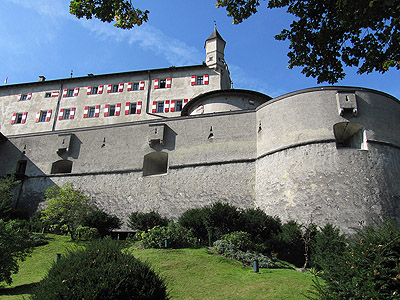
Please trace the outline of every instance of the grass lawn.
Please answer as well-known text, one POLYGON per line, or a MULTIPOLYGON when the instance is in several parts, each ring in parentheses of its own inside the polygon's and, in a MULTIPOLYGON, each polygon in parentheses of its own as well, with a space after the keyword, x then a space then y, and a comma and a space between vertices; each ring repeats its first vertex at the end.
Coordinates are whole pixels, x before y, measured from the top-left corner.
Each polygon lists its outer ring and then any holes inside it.
MULTIPOLYGON (((312 275, 291 270, 279 269, 260 269, 260 273, 254 273, 252 268, 244 266, 240 263, 219 256, 206 254, 205 249, 191 249, 169 250, 143 249, 131 248, 129 250, 137 257, 148 261, 167 281, 170 294, 173 300, 186 299, 205 299, 209 300, 216 299, 272 299, 277 300, 282 299, 289 300, 306 299, 302 294, 312 287, 312 275)), ((56 258, 56 253, 67 253, 67 248, 77 244, 70 241, 69 236, 62 236, 48 235, 51 239, 49 244, 35 248, 33 254, 20 264, 20 272, 14 275, 12 285, 0 290, 0 299, 6 300, 27 298, 32 285, 40 281, 56 258)))

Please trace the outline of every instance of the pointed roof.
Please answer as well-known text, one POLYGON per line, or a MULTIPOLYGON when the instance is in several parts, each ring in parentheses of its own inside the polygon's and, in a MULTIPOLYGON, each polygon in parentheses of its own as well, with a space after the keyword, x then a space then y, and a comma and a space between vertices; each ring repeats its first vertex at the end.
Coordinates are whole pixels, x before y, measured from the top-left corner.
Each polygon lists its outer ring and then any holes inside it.
POLYGON ((216 28, 216 27, 215 25, 214 30, 210 36, 205 40, 207 41, 215 39, 219 39, 223 41, 225 43, 226 43, 219 33, 216 28))

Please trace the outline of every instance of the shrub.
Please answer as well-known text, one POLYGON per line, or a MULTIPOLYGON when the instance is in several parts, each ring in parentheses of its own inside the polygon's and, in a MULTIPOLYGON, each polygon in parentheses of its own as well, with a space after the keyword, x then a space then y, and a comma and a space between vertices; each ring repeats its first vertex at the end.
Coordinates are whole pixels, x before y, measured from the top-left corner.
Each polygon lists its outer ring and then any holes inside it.
POLYGON ((314 282, 316 290, 314 293, 317 298, 322 300, 339 299, 399 299, 400 287, 400 228, 391 221, 387 221, 384 225, 379 228, 373 226, 369 226, 359 230, 355 236, 349 241, 348 249, 341 255, 336 256, 329 264, 324 264, 324 269, 320 276, 326 281, 322 285, 316 278, 314 282))
POLYGON ((121 252, 122 247, 118 241, 107 239, 93 241, 88 245, 86 249, 78 249, 74 251, 70 251, 67 255, 61 257, 59 261, 53 265, 45 277, 32 292, 31 299, 38 300, 46 299, 51 300, 67 299, 72 300, 100 300, 129 299, 158 300, 169 299, 166 290, 166 285, 163 279, 156 274, 147 263, 141 262, 130 254, 121 252))
POLYGON ((191 229, 195 237, 199 239, 201 244, 204 245, 208 244, 208 235, 207 230, 204 223, 204 217, 210 209, 208 208, 196 208, 194 209, 190 209, 186 211, 182 214, 178 220, 179 224, 189 229, 191 229))
POLYGON ((251 240, 255 243, 263 243, 268 244, 271 239, 282 231, 282 226, 281 221, 279 217, 273 217, 268 215, 259 208, 256 209, 247 209, 243 211, 242 210, 240 224, 241 222, 241 230, 247 232, 251 235, 251 240))
POLYGON ((289 221, 282 226, 282 232, 277 235, 275 239, 271 243, 271 251, 277 253, 277 257, 282 260, 289 262, 299 267, 303 266, 305 261, 304 250, 304 243, 302 237, 302 232, 300 226, 297 222, 293 221, 289 221))
POLYGON ((239 261, 248 266, 252 266, 255 260, 257 260, 259 264, 259 267, 264 268, 287 268, 287 265, 279 262, 275 262, 270 258, 262 254, 254 252, 248 251, 243 251, 236 248, 228 242, 224 240, 218 240, 213 243, 213 248, 216 253, 235 260, 239 261))
POLYGON ((171 222, 166 226, 156 226, 146 232, 143 232, 141 237, 142 243, 145 248, 165 248, 165 240, 167 240, 167 244, 168 248, 181 248, 196 247, 196 238, 193 236, 192 231, 178 224, 171 222))
POLYGON ((340 230, 331 224, 327 224, 317 232, 311 245, 310 262, 311 266, 318 271, 324 269, 325 264, 331 264, 331 262, 335 260, 336 257, 342 255, 346 249, 346 240, 345 236, 340 234, 340 230))
POLYGON ((74 234, 75 238, 76 239, 82 241, 87 241, 92 240, 99 237, 99 233, 97 229, 86 226, 78 226, 76 229, 74 234))
POLYGON ((223 235, 232 232, 240 230, 240 211, 236 207, 226 203, 217 202, 210 206, 211 207, 206 207, 204 215, 203 220, 204 225, 207 231, 208 242, 210 246, 223 235))
POLYGON ((241 231, 236 231, 222 236, 221 239, 222 240, 231 245, 232 247, 242 251, 251 250, 252 246, 251 236, 249 233, 241 231))
POLYGON ((8 175, 10 176, 6 176, 0 177, 0 219, 8 220, 12 218, 13 211, 12 204, 12 200, 14 196, 13 190, 15 185, 16 185, 20 182, 15 180, 15 176, 13 175, 8 175))
POLYGON ((4 281, 8 284, 12 283, 11 275, 17 273, 19 269, 18 263, 26 258, 26 256, 30 254, 32 250, 32 243, 29 231, 24 228, 20 225, 18 221, 10 221, 6 222, 0 218, 0 283, 4 281))
POLYGON ((121 227, 122 223, 120 219, 117 216, 109 214, 99 209, 95 209, 91 208, 88 213, 83 216, 82 221, 82 225, 87 227, 96 228, 100 236, 103 237, 109 234, 113 229, 117 229, 121 227))
POLYGON ((169 221, 168 219, 161 216, 158 212, 152 211, 148 213, 136 212, 131 213, 128 219, 128 225, 131 229, 145 231, 152 228, 156 226, 167 226, 169 221))

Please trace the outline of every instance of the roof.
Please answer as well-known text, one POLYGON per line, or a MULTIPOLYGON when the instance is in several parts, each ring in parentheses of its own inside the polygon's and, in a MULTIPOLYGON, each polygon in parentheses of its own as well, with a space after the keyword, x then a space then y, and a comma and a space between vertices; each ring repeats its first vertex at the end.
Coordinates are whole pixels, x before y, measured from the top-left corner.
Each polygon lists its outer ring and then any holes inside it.
POLYGON ((221 40, 226 44, 226 43, 217 30, 215 26, 214 29, 214 31, 212 33, 206 41, 206 42, 210 40, 216 39, 220 39, 221 40))

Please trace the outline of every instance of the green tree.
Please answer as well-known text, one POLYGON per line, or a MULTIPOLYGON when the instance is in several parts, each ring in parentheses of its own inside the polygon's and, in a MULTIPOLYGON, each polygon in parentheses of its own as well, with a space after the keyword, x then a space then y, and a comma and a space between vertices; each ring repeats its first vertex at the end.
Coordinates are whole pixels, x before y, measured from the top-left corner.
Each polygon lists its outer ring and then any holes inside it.
POLYGON ((107 22, 109 23, 115 21, 114 26, 124 29, 132 29, 135 25, 139 26, 148 20, 148 10, 143 11, 133 7, 131 1, 123 0, 83 0, 85 1, 77 0, 70 1, 70 13, 79 18, 85 17, 87 19, 97 18, 103 22, 107 22))
MULTIPOLYGON (((345 77, 343 65, 357 67, 360 74, 376 71, 384 73, 391 67, 400 68, 400 6, 397 0, 387 0, 383 1, 373 0, 270 0, 266 2, 269 8, 286 8, 287 12, 295 17, 289 29, 284 29, 274 38, 278 40, 289 40, 289 68, 302 67, 303 74, 317 78, 318 83, 327 82, 332 84, 345 77)), ((255 13, 260 4, 260 0, 217 0, 217 7, 225 7, 228 13, 233 19, 233 23, 238 24, 255 13)))
POLYGON ((16 184, 18 184, 18 181, 16 181, 14 176, 12 175, 8 176, 0 177, 0 219, 4 219, 7 220, 11 217, 13 209, 12 204, 12 200, 14 196, 13 189, 16 184))
POLYGON ((74 189, 73 184, 69 183, 62 186, 63 187, 53 186, 48 188, 45 193, 46 197, 45 198, 47 208, 41 212, 42 216, 41 217, 42 221, 58 229, 65 228, 65 230, 71 237, 73 240, 75 230, 80 224, 84 215, 88 212, 89 208, 88 202, 88 198, 81 190, 74 189))
POLYGON ((25 257, 31 253, 32 249, 32 244, 30 235, 29 231, 24 228, 15 220, 6 222, 0 218, 0 283, 5 282, 8 284, 12 283, 11 275, 17 273, 19 269, 18 262, 25 259, 25 257))
POLYGON ((95 208, 91 208, 82 218, 82 225, 87 226, 91 228, 96 228, 99 234, 103 237, 110 233, 114 229, 120 228, 122 224, 121 220, 117 216, 109 214, 99 209, 95 208))

